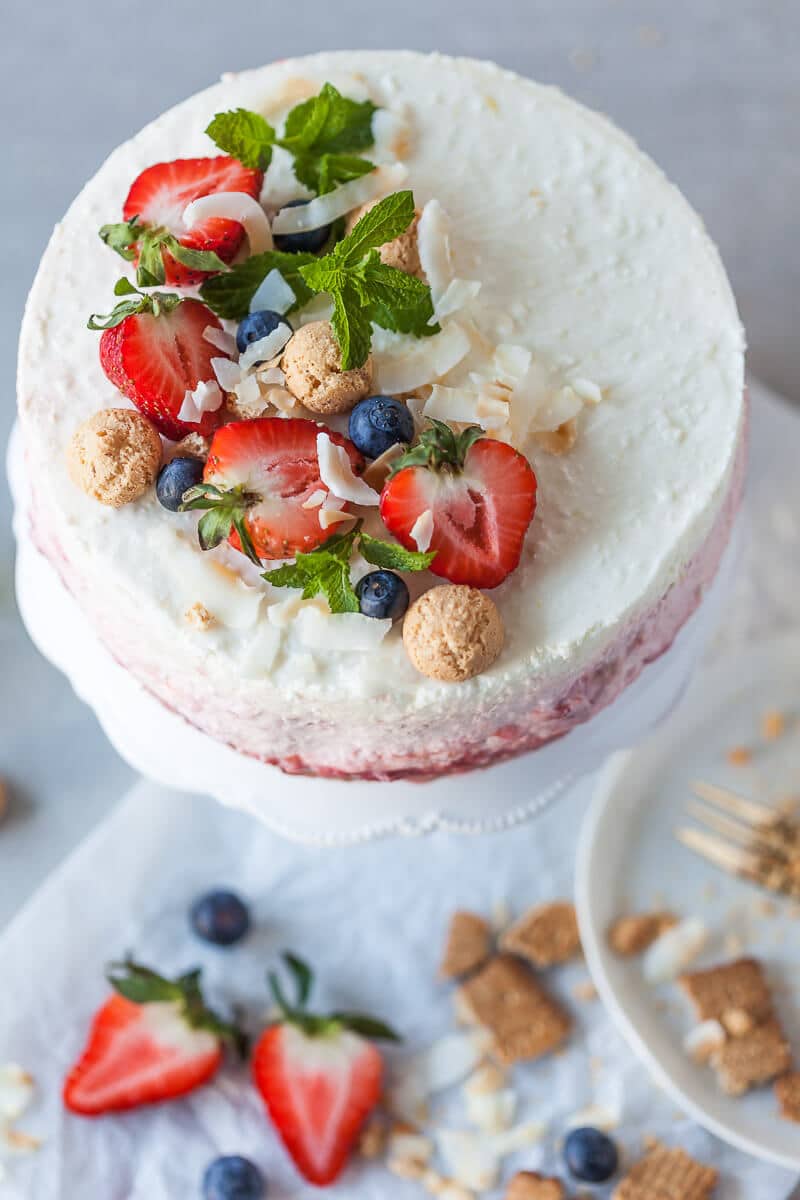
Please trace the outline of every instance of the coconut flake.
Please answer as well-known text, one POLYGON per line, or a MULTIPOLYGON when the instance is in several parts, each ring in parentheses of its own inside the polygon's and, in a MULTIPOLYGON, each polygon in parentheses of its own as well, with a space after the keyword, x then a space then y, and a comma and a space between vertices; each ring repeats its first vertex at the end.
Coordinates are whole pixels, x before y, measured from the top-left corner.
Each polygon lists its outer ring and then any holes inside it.
POLYGON ((686 1054, 696 1062, 702 1064, 707 1063, 713 1054, 722 1047, 727 1039, 726 1031, 720 1022, 714 1019, 709 1019, 695 1026, 686 1036, 683 1043, 686 1054))
POLYGON ((644 957, 642 966, 645 979, 651 984, 663 983, 674 979, 700 954, 707 944, 709 936, 708 928, 700 918, 690 917, 663 933, 649 948, 644 957))
POLYGON ((435 1135, 437 1148, 447 1171, 459 1184, 477 1191, 483 1191, 494 1187, 498 1180, 502 1160, 492 1145, 492 1139, 481 1132, 450 1130, 438 1130, 435 1135))
POLYGON ((296 397, 284 387, 280 386, 269 386, 265 392, 264 399, 275 408, 277 409, 282 416, 290 416, 297 406, 298 402, 296 397))
POLYGON ((192 390, 187 389, 180 409, 177 415, 178 420, 191 424, 199 423, 206 412, 216 412, 222 406, 224 396, 216 380, 202 381, 192 390))
POLYGON ((354 474, 347 451, 344 447, 335 444, 326 432, 321 431, 316 439, 320 478, 333 495, 356 504, 368 506, 376 506, 380 499, 379 494, 362 479, 354 474))
POLYGON ((242 378, 242 370, 238 363, 234 362, 227 358, 214 357, 210 360, 216 379, 223 391, 233 392, 242 378))
POLYGON ((317 608, 305 606, 298 612, 294 627, 302 644, 309 650, 353 652, 373 652, 380 644, 393 625, 391 619, 374 619, 358 613, 349 612, 332 614, 322 612, 317 608))
POLYGON ((244 370, 260 361, 267 362, 275 357, 280 352, 290 339, 293 331, 287 323, 281 322, 277 327, 264 337, 249 343, 239 360, 239 366, 244 370))
POLYGON ((395 395, 413 391, 423 386, 434 383, 445 375, 470 352, 470 339, 465 329, 457 322, 451 321, 443 326, 441 332, 429 338, 419 340, 408 337, 397 338, 392 344, 392 349, 374 353, 374 373, 376 390, 386 394, 395 395))
POLYGON ((324 530, 336 525, 354 519, 351 514, 329 504, 323 506, 319 509, 318 518, 320 527, 324 530))
POLYGON ((272 224, 274 234, 285 235, 306 232, 320 228, 346 215, 353 210, 376 199, 396 190, 407 177, 407 169, 400 163, 387 166, 383 166, 359 178, 348 182, 330 192, 315 198, 301 206, 283 208, 275 217, 272 224))
POLYGON ((34 1081, 32 1076, 19 1065, 12 1063, 0 1065, 0 1122, 12 1122, 18 1119, 31 1104, 34 1094, 34 1081))
POLYGON ((424 1135, 410 1131, 402 1127, 397 1127, 390 1132, 387 1148, 389 1158, 395 1161, 412 1162, 421 1165, 428 1165, 433 1155, 435 1147, 433 1141, 424 1135))
POLYGON ((416 543, 418 551, 423 553, 427 552, 430 546, 434 529, 434 523, 432 511, 426 508, 415 521, 410 531, 410 537, 416 543))
POLYGON ((432 388, 423 410, 425 416, 434 418, 449 423, 471 424, 477 420, 479 399, 478 393, 468 388, 454 388, 436 384, 432 388))
POLYGON ((569 385, 585 404, 596 405, 602 401, 602 390, 597 384, 590 380, 579 378, 573 378, 569 380, 569 385))
POLYGON ((212 218, 221 218, 237 222, 243 226, 248 239, 250 254, 257 254, 273 249, 273 240, 268 219, 260 204, 251 196, 243 192, 215 192, 193 200, 183 211, 183 220, 187 229, 212 218))
POLYGON ((423 208, 417 228, 417 236, 420 265, 431 290, 434 310, 446 294, 449 286, 453 280, 453 271, 449 244, 450 224, 448 216, 438 200, 432 199, 423 208))
POLYGON ((310 509, 318 507, 323 504, 329 493, 323 489, 317 489, 304 501, 301 507, 304 509, 310 509))
POLYGON ((255 376, 260 384, 266 386, 276 385, 283 388, 285 384, 285 376, 283 371, 277 366, 259 368, 255 376))
POLYGON ((273 269, 266 276, 255 292, 250 303, 250 312, 266 309, 281 314, 287 312, 295 303, 296 298, 294 292, 279 270, 273 269))
POLYGON ((550 393, 549 397, 539 404, 528 427, 530 433, 549 432, 557 429, 566 422, 577 417, 583 406, 583 402, 573 388, 567 385, 550 393))
POLYGON ((391 1093, 391 1107, 398 1115, 410 1120, 416 1120, 418 1112, 428 1097, 459 1083, 473 1071, 491 1045, 491 1036, 485 1030, 473 1029, 447 1034, 424 1050, 414 1055, 402 1065, 399 1078, 391 1093))
POLYGON ((497 1091, 480 1093, 466 1093, 466 1112, 469 1122, 484 1132, 492 1134, 508 1129, 513 1122, 517 1099, 516 1095, 510 1088, 497 1091))
POLYGON ((513 385, 518 384, 525 380, 531 368, 533 359, 532 352, 526 347, 511 343, 501 343, 495 349, 493 361, 493 369, 495 376, 502 381, 513 385))
POLYGON ((212 345, 226 355, 234 358, 238 353, 237 346, 235 337, 223 329, 210 325, 203 330, 203 338, 212 345))
POLYGON ((450 282, 441 296, 434 306, 436 319, 440 322, 465 308, 477 298, 481 288, 481 282, 476 280, 468 280, 454 277, 450 282))
POLYGON ((234 390, 239 401, 245 406, 260 405, 262 400, 259 381, 255 375, 245 375, 234 390))

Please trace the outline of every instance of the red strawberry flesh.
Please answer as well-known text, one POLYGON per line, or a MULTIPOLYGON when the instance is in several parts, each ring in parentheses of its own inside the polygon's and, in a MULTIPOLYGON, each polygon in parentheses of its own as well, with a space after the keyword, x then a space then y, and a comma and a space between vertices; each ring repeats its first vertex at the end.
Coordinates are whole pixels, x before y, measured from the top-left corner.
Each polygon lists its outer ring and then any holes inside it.
MULTIPOLYGON (((327 490, 321 480, 317 451, 317 437, 321 429, 315 422, 303 419, 263 418, 227 424, 216 432, 204 472, 204 480, 226 490, 239 485, 261 499, 247 512, 246 523, 258 556, 263 559, 292 558, 299 552, 309 552, 329 537, 331 531, 321 529, 318 506, 303 509, 303 504, 318 490, 327 490)), ((347 449, 354 472, 362 472, 366 463, 351 442, 334 432, 325 430, 334 443, 347 449)), ((234 548, 241 549, 239 537, 234 529, 229 539, 234 548)))
POLYGON ((100 360, 106 375, 168 439, 178 440, 193 431, 209 437, 222 418, 222 410, 204 413, 200 422, 186 422, 177 418, 187 390, 193 391, 199 383, 216 379, 210 359, 222 356, 222 352, 203 337, 206 327, 222 328, 214 313, 199 301, 190 299, 183 302, 170 312, 157 317, 147 313, 129 316, 118 325, 103 332, 100 342, 100 360))
POLYGON ((96 1014, 82 1055, 67 1077, 64 1088, 64 1102, 71 1111, 88 1116, 124 1110, 181 1096, 195 1089, 213 1076, 221 1063, 222 1051, 218 1040, 211 1033, 189 1029, 172 1004, 138 1005, 119 995, 113 995, 96 1014))
POLYGON ((457 472, 447 469, 435 470, 423 465, 403 468, 384 485, 379 512, 386 526, 408 550, 419 548, 410 533, 419 517, 429 509, 433 518, 433 533, 429 549, 438 551, 429 570, 451 582, 489 589, 497 586, 518 566, 526 532, 536 509, 536 478, 526 459, 507 444, 483 437, 468 450, 462 471, 457 472))

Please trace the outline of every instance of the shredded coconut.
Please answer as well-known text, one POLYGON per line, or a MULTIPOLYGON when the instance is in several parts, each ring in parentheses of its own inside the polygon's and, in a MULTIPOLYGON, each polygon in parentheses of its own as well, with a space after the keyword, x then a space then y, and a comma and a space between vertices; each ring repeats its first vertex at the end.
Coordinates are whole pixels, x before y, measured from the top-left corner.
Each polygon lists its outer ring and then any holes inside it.
POLYGON ((260 361, 267 362, 275 357, 284 347, 292 336, 292 329, 287 323, 281 322, 277 327, 264 337, 250 343, 239 359, 239 365, 243 370, 260 361))
POLYGON ((453 280, 453 271, 449 244, 450 222, 444 209, 438 200, 432 199, 423 208, 418 225, 418 247, 421 267, 429 285, 435 310, 446 294, 449 286, 453 280))
POLYGON ((269 272, 256 291, 250 303, 250 311, 253 312, 265 309, 282 314, 288 311, 295 303, 295 295, 292 289, 283 276, 276 268, 269 272))
POLYGON ((242 378, 242 370, 238 363, 234 362, 227 358, 213 357, 210 362, 218 383, 224 391, 234 391, 242 378))
POLYGON ((336 220, 362 205, 396 190, 407 177, 407 169, 400 163, 389 166, 383 166, 359 178, 348 182, 326 194, 316 197, 307 204, 300 206, 283 208, 275 217, 272 224, 273 233, 281 235, 301 233, 320 228, 336 220))
POLYGON ((238 352, 235 337, 223 329, 209 325, 203 330, 203 338, 212 345, 224 354, 232 357, 236 356, 238 352))
POLYGON ((423 553, 427 552, 430 546, 434 529, 433 514, 429 508, 421 513, 414 523, 410 531, 410 536, 417 546, 418 551, 423 553))
POLYGON ((186 207, 183 214, 183 220, 187 230, 200 222, 213 218, 221 218, 237 222, 243 226, 248 239, 251 254, 258 254, 273 248, 273 241, 269 223, 265 212, 254 198, 243 192, 219 192, 197 198, 186 207))
POLYGON ((376 506, 379 502, 379 494, 362 479, 354 474, 347 451, 344 447, 336 445, 325 431, 317 434, 317 454, 321 480, 334 496, 359 505, 376 506))
POLYGON ((223 394, 218 384, 215 380, 199 382, 195 389, 185 391, 183 402, 177 416, 179 420, 191 424, 199 423, 206 412, 216 412, 221 406, 223 402, 223 394))
POLYGON ((374 380, 377 391, 391 395, 402 394, 436 382, 460 362, 470 352, 470 339, 465 329, 455 321, 448 321, 439 333, 429 338, 419 340, 404 336, 385 340, 386 349, 380 353, 376 348, 373 357, 374 380))

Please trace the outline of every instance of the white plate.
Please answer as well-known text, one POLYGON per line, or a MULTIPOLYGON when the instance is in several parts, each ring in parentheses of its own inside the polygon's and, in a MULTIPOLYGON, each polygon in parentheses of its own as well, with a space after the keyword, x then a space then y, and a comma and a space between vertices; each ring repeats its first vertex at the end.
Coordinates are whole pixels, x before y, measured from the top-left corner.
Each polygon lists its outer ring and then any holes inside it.
POLYGON ((607 949, 606 930, 620 913, 665 905, 682 914, 701 915, 713 932, 712 941, 698 965, 708 965, 736 955, 729 941, 732 933, 744 939, 745 951, 762 958, 777 989, 776 1003, 796 1053, 800 1059, 800 921, 789 900, 776 898, 774 914, 764 912, 767 893, 716 870, 674 840, 674 827, 685 823, 690 780, 700 778, 727 786, 752 798, 777 798, 800 791, 800 640, 799 633, 742 650, 700 673, 685 701, 653 738, 639 749, 616 757, 605 769, 581 835, 577 872, 577 904, 581 935, 589 969, 613 1021, 654 1078, 687 1114, 724 1140, 752 1155, 800 1170, 800 1126, 781 1119, 771 1087, 738 1099, 719 1092, 713 1071, 689 1061, 681 1044, 694 1019, 674 983, 654 989, 644 982, 640 960, 620 960, 607 949), (765 710, 775 707, 793 715, 793 729, 778 741, 766 743, 760 738, 759 721, 765 710), (728 764, 725 753, 738 744, 755 748, 752 763, 744 768, 728 764))

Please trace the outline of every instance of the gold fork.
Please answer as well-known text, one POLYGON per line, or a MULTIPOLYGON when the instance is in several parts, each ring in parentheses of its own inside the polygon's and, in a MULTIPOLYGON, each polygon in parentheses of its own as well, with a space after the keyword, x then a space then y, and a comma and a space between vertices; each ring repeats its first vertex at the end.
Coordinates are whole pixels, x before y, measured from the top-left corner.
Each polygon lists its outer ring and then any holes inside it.
POLYGON ((763 804, 746 799, 729 790, 707 782, 696 781, 691 785, 693 793, 704 803, 689 801, 687 812, 707 828, 684 826, 676 829, 675 834, 679 841, 693 851, 727 872, 755 883, 771 891, 800 898, 800 821, 785 810, 771 808, 763 804))

